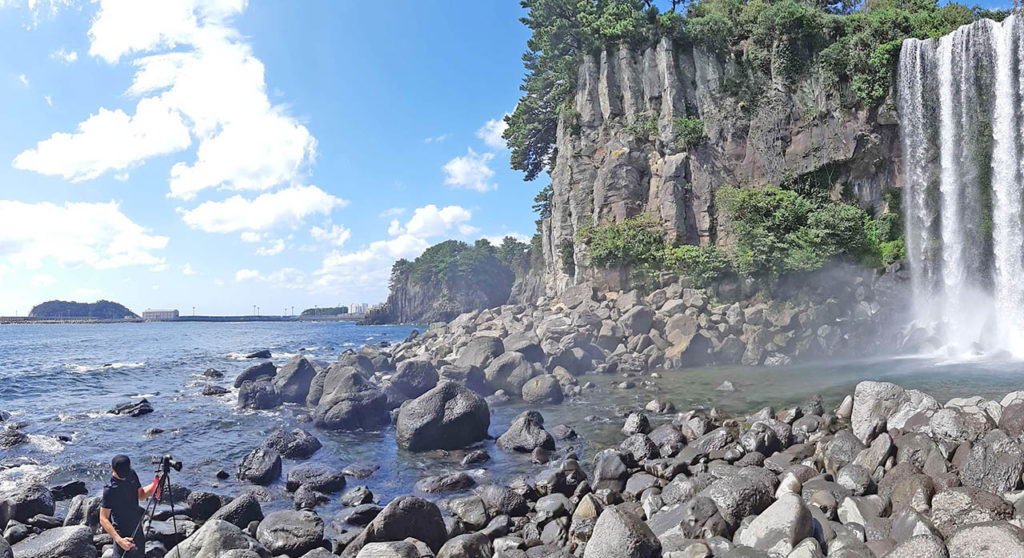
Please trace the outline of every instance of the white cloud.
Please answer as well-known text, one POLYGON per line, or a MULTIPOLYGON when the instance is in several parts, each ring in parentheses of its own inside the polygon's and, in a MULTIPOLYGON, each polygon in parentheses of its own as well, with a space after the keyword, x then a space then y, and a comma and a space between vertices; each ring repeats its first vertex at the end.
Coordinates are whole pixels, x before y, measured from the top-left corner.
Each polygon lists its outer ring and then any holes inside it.
POLYGON ((267 246, 259 247, 256 251, 256 255, 261 256, 272 256, 277 255, 283 252, 285 248, 285 241, 282 239, 276 239, 267 246))
POLYGON ((476 234, 480 232, 480 228, 469 225, 463 224, 458 226, 458 230, 460 235, 465 236, 471 236, 476 234))
POLYGON ((388 232, 393 235, 403 231, 408 234, 420 238, 426 238, 445 234, 453 227, 470 220, 472 215, 470 211, 460 206, 447 206, 440 209, 435 205, 432 204, 416 209, 409 221, 401 228, 396 228, 395 232, 391 232, 391 226, 388 232))
POLYGON ((488 147, 494 149, 506 149, 507 145, 505 140, 502 136, 508 126, 504 118, 488 120, 476 133, 477 137, 483 140, 488 147))
POLYGON ((181 270, 183 275, 193 275, 197 272, 195 272, 190 264, 187 263, 182 266, 181 270))
POLYGON ((531 237, 522 233, 514 232, 494 235, 485 235, 480 238, 488 240, 493 246, 500 246, 503 242, 505 237, 510 236, 521 242, 529 244, 531 241, 531 237))
POLYGON ((336 225, 332 225, 326 228, 314 227, 310 231, 312 238, 318 241, 325 242, 341 247, 351 236, 351 230, 342 226, 336 225))
POLYGON ((44 95, 44 99, 48 106, 52 107, 53 106, 52 97, 49 95, 44 95))
POLYGON ((389 235, 394 236, 400 235, 404 232, 404 228, 401 223, 398 219, 393 219, 390 223, 387 231, 389 235))
POLYGON ((446 174, 445 183, 454 186, 484 192, 496 189, 498 185, 487 182, 494 176, 494 171, 489 168, 487 164, 494 157, 493 153, 476 154, 472 149, 468 149, 468 155, 454 158, 444 165, 443 169, 446 174))
POLYGON ((58 175, 73 182, 96 178, 109 170, 125 170, 152 156, 173 153, 189 146, 191 142, 188 129, 180 115, 157 97, 139 101, 134 117, 118 109, 113 111, 101 108, 99 112, 80 124, 76 133, 57 133, 37 144, 36 148, 23 151, 13 161, 13 167, 48 175, 58 175))
POLYGON ((241 269, 236 272, 235 276, 235 280, 240 282, 260 278, 260 275, 259 271, 251 269, 241 269))
POLYGON ((242 232, 240 236, 242 241, 248 243, 256 243, 262 241, 262 233, 246 231, 248 232, 242 232))
POLYGON ((62 206, 47 202, 32 204, 13 201, 0 201, 0 256, 7 256, 12 263, 20 264, 30 269, 38 269, 46 259, 65 266, 87 265, 99 269, 108 269, 136 265, 160 265, 164 260, 153 253, 166 247, 169 238, 153 234, 124 215, 116 202, 102 203, 66 203, 62 206))
POLYGON ((390 208, 380 213, 378 217, 384 218, 398 216, 403 215, 406 211, 406 209, 401 207, 393 207, 395 208, 390 208))
POLYGON ((67 65, 75 63, 78 59, 78 53, 73 50, 69 51, 64 48, 61 48, 51 53, 50 58, 67 65))
POLYGON ((104 110, 82 123, 75 134, 58 133, 17 157, 15 166, 45 174, 57 174, 73 180, 92 179, 108 171, 126 169, 154 156, 181 151, 189 147, 193 136, 198 143, 194 162, 177 161, 169 172, 170 196, 188 200, 206 188, 266 191, 279 185, 299 183, 306 166, 315 159, 316 141, 305 127, 268 99, 263 65, 232 24, 232 18, 244 10, 247 0, 184 0, 176 3, 162 0, 102 0, 90 30, 90 54, 113 64, 129 56, 137 70, 127 94, 142 97, 131 117, 122 110, 104 110))
POLYGON ((47 287, 52 285, 56 283, 56 279, 52 276, 47 274, 34 274, 31 279, 31 286, 35 288, 47 287))
POLYGON ((151 271, 156 272, 161 272, 166 271, 168 267, 166 263, 160 263, 156 265, 155 265, 150 268, 151 271))
POLYGON ((22 73, 17 76, 17 79, 21 85, 25 87, 29 87, 30 85, 29 79, 28 79, 26 75, 22 73))
POLYGON ((428 137, 424 139, 424 143, 439 143, 445 141, 447 138, 447 134, 442 134, 435 137, 428 137))
MULTIPOLYGON (((246 231, 260 231, 280 226, 298 227, 306 217, 315 214, 329 214, 333 209, 346 206, 348 202, 329 194, 314 186, 294 186, 273 193, 263 194, 251 200, 246 199, 237 195, 220 202, 208 201, 191 210, 183 211, 183 220, 192 227, 207 232, 228 233, 246 231)), ((243 240, 251 238, 243 236, 243 240)))

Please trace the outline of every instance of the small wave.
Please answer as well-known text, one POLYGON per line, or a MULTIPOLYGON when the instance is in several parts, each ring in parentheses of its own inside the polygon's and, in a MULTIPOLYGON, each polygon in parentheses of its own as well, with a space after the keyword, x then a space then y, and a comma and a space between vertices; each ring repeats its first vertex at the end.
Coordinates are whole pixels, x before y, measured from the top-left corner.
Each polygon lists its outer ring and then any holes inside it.
POLYGON ((98 365, 87 365, 72 363, 66 363, 63 367, 75 373, 81 373, 104 370, 111 369, 116 370, 126 368, 139 368, 145 366, 145 362, 117 362, 98 365))
POLYGON ((251 353, 246 353, 230 352, 224 357, 231 360, 248 360, 248 354, 251 353))
POLYGON ((51 436, 28 434, 28 442, 37 449, 45 453, 52 454, 63 452, 65 448, 63 443, 51 436))
POLYGON ((290 360, 299 355, 301 353, 274 353, 274 360, 290 360))
POLYGON ((45 484, 49 478, 59 467, 52 465, 30 464, 26 464, 16 467, 0 471, 0 492, 5 492, 25 483, 38 483, 45 484))

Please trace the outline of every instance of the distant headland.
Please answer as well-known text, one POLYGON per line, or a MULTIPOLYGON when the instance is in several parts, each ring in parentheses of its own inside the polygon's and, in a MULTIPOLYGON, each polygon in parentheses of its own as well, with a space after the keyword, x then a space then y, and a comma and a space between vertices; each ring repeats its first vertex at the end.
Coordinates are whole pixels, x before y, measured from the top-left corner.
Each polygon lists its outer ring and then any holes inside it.
POLYGON ((34 306, 27 316, 0 316, 0 324, 106 323, 141 322, 256 322, 279 321, 358 321, 364 317, 367 305, 363 304, 354 304, 350 306, 318 307, 303 310, 300 315, 267 315, 257 312, 250 315, 182 315, 176 310, 147 310, 138 315, 122 304, 106 300, 89 303, 70 301, 52 300, 34 306))

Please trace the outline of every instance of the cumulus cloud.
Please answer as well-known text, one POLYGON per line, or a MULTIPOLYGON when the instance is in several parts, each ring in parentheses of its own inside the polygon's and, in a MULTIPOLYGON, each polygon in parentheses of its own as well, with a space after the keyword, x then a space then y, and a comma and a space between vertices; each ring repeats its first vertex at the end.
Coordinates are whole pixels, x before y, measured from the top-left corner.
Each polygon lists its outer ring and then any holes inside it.
POLYGON ((51 53, 50 58, 67 65, 75 63, 78 59, 78 53, 73 50, 69 51, 64 48, 61 48, 51 53))
POLYGON ((260 271, 253 269, 241 269, 236 272, 235 279, 238 282, 246 282, 248 281, 266 283, 274 287, 292 289, 305 287, 307 282, 306 275, 303 271, 293 268, 283 268, 265 275, 260 271))
POLYGON ((406 211, 406 209, 401 207, 397 207, 393 208, 390 208, 380 213, 379 217, 383 218, 392 217, 403 215, 406 211))
POLYGON ((30 269, 39 269, 44 261, 51 260, 63 266, 87 265, 101 270, 138 265, 152 266, 162 264, 164 259, 155 253, 166 247, 169 238, 153 234, 124 215, 116 202, 100 203, 66 203, 62 206, 47 202, 32 204, 13 201, 0 201, 0 249, 0 256, 5 256, 13 263, 23 265, 30 269))
POLYGON ((488 120, 482 127, 477 130, 476 134, 489 148, 496 149, 506 149, 507 145, 505 140, 502 136, 508 126, 503 118, 488 120))
POLYGON ((261 256, 272 256, 277 255, 283 252, 285 248, 285 241, 282 239, 276 239, 269 244, 270 245, 259 247, 256 251, 256 255, 261 256))
POLYGON ((255 279, 260 277, 259 271, 252 269, 239 269, 235 275, 235 280, 240 282, 255 279))
POLYGON ((460 206, 448 206, 439 209, 436 205, 432 204, 417 209, 404 227, 397 228, 393 234, 404 232, 413 236, 421 238, 427 238, 442 235, 448 232, 452 227, 470 220, 472 216, 470 211, 460 206))
POLYGON ((342 246, 351 236, 351 230, 342 226, 336 225, 332 225, 325 228, 314 226, 310 231, 312 238, 318 241, 329 243, 335 246, 342 246))
POLYGON ((232 24, 232 18, 245 10, 246 0, 185 0, 177 3, 160 0, 102 0, 89 32, 90 54, 113 64, 130 57, 136 70, 128 95, 142 97, 133 114, 103 109, 81 124, 75 133, 57 133, 16 157, 15 167, 77 180, 92 179, 108 171, 128 168, 154 156, 186 150, 196 139, 195 161, 178 161, 169 172, 170 196, 187 200, 206 188, 264 191, 299 182, 305 168, 315 158, 316 142, 307 129, 268 99, 263 65, 232 24))
POLYGON ((183 275, 193 275, 196 273, 190 264, 187 263, 182 266, 181 270, 183 275))
POLYGON ((487 182, 494 176, 494 171, 488 167, 488 162, 495 157, 493 153, 478 154, 469 148, 467 155, 454 158, 444 165, 443 169, 446 175, 445 183, 460 188, 470 189, 482 192, 496 189, 498 185, 487 182))
POLYGON ((26 75, 22 73, 17 76, 17 79, 21 85, 25 87, 29 87, 30 85, 29 79, 28 79, 26 75))
MULTIPOLYGON (((306 217, 316 214, 329 214, 333 209, 346 206, 348 202, 327 193, 315 186, 294 186, 276 192, 264 194, 250 200, 237 195, 222 201, 208 201, 191 210, 182 210, 184 221, 193 228, 209 232, 225 233, 261 231, 280 226, 298 227, 306 217)), ((259 241, 259 236, 243 235, 243 241, 259 241)))

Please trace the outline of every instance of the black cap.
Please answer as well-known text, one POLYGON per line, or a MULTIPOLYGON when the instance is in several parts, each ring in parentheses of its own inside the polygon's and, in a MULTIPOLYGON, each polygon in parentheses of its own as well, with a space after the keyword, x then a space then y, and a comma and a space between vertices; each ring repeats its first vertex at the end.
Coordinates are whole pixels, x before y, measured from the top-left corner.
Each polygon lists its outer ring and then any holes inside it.
POLYGON ((131 465, 130 458, 126 455, 117 455, 112 458, 111 466, 118 477, 125 479, 130 475, 131 469, 131 465))

